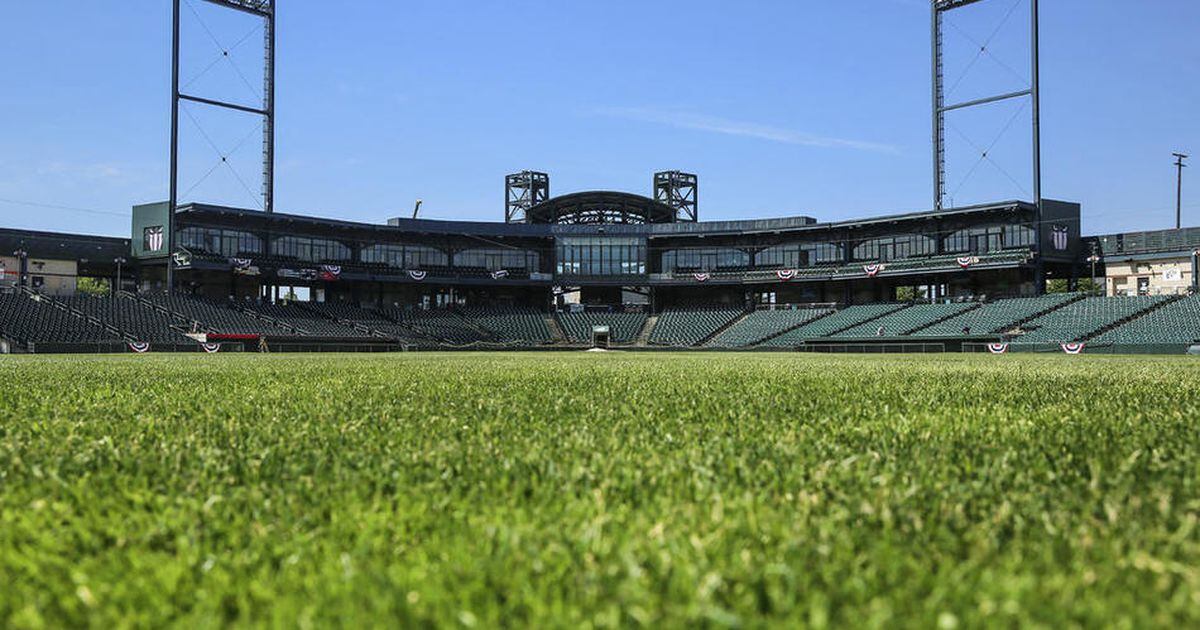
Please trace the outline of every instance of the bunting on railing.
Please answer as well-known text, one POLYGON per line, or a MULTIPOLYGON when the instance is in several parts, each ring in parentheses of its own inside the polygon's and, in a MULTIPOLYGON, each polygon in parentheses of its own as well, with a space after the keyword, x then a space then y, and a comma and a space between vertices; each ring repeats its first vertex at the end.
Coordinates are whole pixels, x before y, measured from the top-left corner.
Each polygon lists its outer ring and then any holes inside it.
POLYGON ((968 257, 958 257, 956 260, 957 264, 963 269, 969 268, 970 266, 979 262, 979 258, 972 256, 968 257))
POLYGON ((408 274, 412 280, 420 282, 424 280, 427 276, 427 272, 422 270, 408 270, 408 274))
POLYGON ((229 261, 233 272, 240 275, 255 276, 259 275, 260 271, 258 267, 253 264, 253 259, 243 258, 230 258, 229 261))
POLYGON ((864 271, 868 277, 874 277, 878 275, 884 268, 883 264, 876 263, 873 263, 862 266, 864 271))
POLYGON ((134 352, 139 354, 148 352, 150 349, 150 344, 146 342, 129 342, 128 345, 130 349, 134 352))
POLYGON ((491 278, 494 280, 500 280, 509 277, 509 271, 504 269, 500 269, 490 272, 491 278))
POLYGON ((202 350, 206 353, 216 353, 220 351, 221 345, 220 343, 213 343, 205 342, 200 344, 202 350))
POLYGON ((342 269, 340 265, 329 265, 321 265, 318 276, 320 280, 330 282, 339 280, 342 269))
POLYGON ((694 279, 698 282, 707 282, 711 278, 711 274, 707 272, 698 272, 692 274, 694 279))
POLYGON ((777 277, 782 281, 789 281, 795 278, 798 274, 797 270, 793 269, 781 269, 776 271, 777 277))
POLYGON ((1086 344, 1082 342, 1070 342, 1059 344, 1063 352, 1069 355, 1079 355, 1084 351, 1086 344))
POLYGON ((1008 352, 1010 344, 1008 343, 989 343, 987 345, 988 351, 992 354, 1004 354, 1008 352))

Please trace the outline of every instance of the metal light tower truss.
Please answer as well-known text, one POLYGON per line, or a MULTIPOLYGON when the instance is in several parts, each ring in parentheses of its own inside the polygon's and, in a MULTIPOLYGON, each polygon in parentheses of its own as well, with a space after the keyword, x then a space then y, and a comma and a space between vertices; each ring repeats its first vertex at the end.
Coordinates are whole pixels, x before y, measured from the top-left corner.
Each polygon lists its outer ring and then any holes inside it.
POLYGON ((518 173, 507 175, 505 179, 505 223, 522 223, 527 222, 527 210, 549 199, 550 185, 549 177, 547 173, 526 170, 518 173))
MULTIPOLYGON (((253 107, 183 92, 180 86, 181 2, 192 0, 173 0, 172 49, 171 122, 168 216, 166 229, 168 252, 172 251, 174 214, 178 204, 179 125, 180 103, 185 102, 260 116, 262 120, 262 209, 269 213, 273 211, 275 102, 274 95, 275 63, 275 0, 195 0, 225 9, 249 14, 263 19, 263 94, 261 106, 253 107)), ((167 262, 167 287, 173 287, 173 263, 167 262)), ((221 54, 228 58, 229 50, 222 49, 221 54)), ((221 155, 221 161, 225 162, 227 156, 221 155)))
MULTIPOLYGON (((948 12, 981 2, 986 0, 931 0, 932 30, 933 118, 934 208, 942 211, 946 193, 945 160, 946 153, 945 128, 945 115, 949 112, 982 106, 1012 99, 1029 98, 1031 102, 1032 116, 1032 131, 1033 201, 1040 209, 1042 204, 1041 183, 1039 73, 1039 19, 1038 0, 1028 0, 1030 7, 1030 36, 1031 80, 1028 88, 947 105, 945 101, 943 21, 944 15, 948 12)), ((980 49, 980 54, 987 52, 988 42, 984 42, 980 49)), ((980 159, 989 159, 985 150, 980 159)))
POLYGON ((665 171, 654 174, 653 188, 655 200, 670 206, 676 210, 675 221, 698 222, 698 179, 696 175, 679 171, 665 171))

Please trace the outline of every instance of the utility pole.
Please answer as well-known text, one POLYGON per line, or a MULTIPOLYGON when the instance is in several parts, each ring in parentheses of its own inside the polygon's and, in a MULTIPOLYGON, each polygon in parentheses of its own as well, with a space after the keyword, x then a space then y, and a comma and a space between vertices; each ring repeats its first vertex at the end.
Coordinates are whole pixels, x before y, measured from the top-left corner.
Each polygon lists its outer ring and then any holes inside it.
POLYGON ((1176 229, 1182 229, 1181 213, 1182 205, 1181 201, 1182 193, 1182 172, 1185 167, 1184 160, 1190 157, 1186 154, 1177 152, 1172 154, 1176 159, 1175 165, 1177 169, 1177 196, 1176 229))

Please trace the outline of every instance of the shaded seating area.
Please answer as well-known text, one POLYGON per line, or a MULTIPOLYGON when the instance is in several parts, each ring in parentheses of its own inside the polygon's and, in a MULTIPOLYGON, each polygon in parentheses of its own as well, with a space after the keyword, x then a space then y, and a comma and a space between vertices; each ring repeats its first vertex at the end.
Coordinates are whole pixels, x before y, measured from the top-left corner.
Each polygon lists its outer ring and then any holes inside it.
POLYGON ((459 346, 491 341, 490 336, 471 325, 466 319, 449 310, 407 310, 391 307, 380 311, 387 317, 402 326, 396 331, 402 331, 407 337, 417 343, 424 339, 435 343, 459 346))
POLYGON ((121 336, 69 310, 63 305, 22 293, 0 294, 0 335, 20 343, 78 343, 122 341, 121 336))
POLYGON ((741 320, 715 337, 708 345, 714 347, 723 347, 728 348, 752 346, 795 327, 800 326, 829 314, 831 311, 827 309, 787 309, 785 310, 760 310, 749 313, 741 320))
POLYGON ((1097 331, 1131 317, 1168 300, 1170 296, 1120 296, 1116 297, 1089 297, 1070 304, 1037 318, 1022 326, 1025 332, 1013 338, 1013 343, 1057 343, 1078 341, 1097 331))
POLYGON ((524 308, 512 306, 496 306, 494 307, 467 307, 460 310, 461 314, 477 327, 491 334, 496 342, 512 344, 526 343, 531 344, 544 344, 552 342, 552 336, 543 313, 530 308, 524 308))
POLYGON ((763 345, 767 347, 795 347, 807 340, 827 337, 837 332, 894 312, 903 306, 895 304, 869 304, 850 306, 827 315, 767 341, 763 345))
POLYGON ((201 329, 207 332, 230 334, 246 334, 270 336, 294 336, 292 331, 265 320, 250 316, 237 308, 241 304, 213 302, 199 297, 176 294, 170 296, 162 295, 148 296, 144 298, 167 309, 190 322, 198 322, 201 329))
POLYGON ((1165 305, 1105 332, 1090 341, 1093 343, 1123 345, 1158 344, 1189 344, 1200 341, 1200 295, 1193 295, 1165 305))
POLYGON ((354 328, 352 324, 347 324, 325 317, 303 305, 295 304, 283 304, 249 303, 246 308, 264 316, 277 320, 288 326, 296 329, 296 334, 303 336, 318 337, 365 338, 373 336, 369 333, 354 328))
POLYGON ((571 342, 580 343, 591 343, 593 326, 608 326, 610 330, 610 337, 612 342, 622 344, 628 344, 634 341, 645 325, 648 317, 645 313, 611 313, 584 312, 580 313, 558 313, 557 318, 564 333, 571 342))
POLYGON ((174 344, 179 343, 194 343, 181 332, 186 329, 186 322, 149 307, 133 298, 125 295, 112 296, 78 296, 60 299, 68 306, 118 329, 141 342, 174 344))
POLYGON ((1035 297, 1002 299, 984 304, 980 307, 913 333, 916 337, 945 337, 962 336, 966 330, 975 335, 1003 332, 1030 318, 1063 305, 1079 297, 1077 293, 1062 293, 1035 297))
POLYGON ((744 310, 718 307, 696 307, 676 310, 667 310, 661 313, 649 338, 649 343, 657 345, 691 347, 700 343, 741 316, 744 310))
POLYGON ((892 337, 905 335, 945 318, 954 316, 977 306, 973 303, 952 303, 950 304, 915 304, 837 333, 831 336, 842 338, 892 337))

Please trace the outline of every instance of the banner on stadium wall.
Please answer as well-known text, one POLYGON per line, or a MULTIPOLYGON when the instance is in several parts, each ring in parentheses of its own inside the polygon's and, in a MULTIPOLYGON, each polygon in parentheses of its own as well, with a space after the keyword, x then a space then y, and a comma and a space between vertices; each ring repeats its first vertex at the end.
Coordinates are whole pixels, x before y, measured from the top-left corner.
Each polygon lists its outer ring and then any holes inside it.
POLYGON ((1068 249, 1069 237, 1068 227, 1061 225, 1056 225, 1052 227, 1052 243, 1055 249, 1059 251, 1064 251, 1068 249))
POLYGON ((201 348, 206 353, 216 353, 220 351, 221 343, 205 342, 200 344, 201 348))
POLYGON ((1082 353, 1085 348, 1086 344, 1081 342, 1077 342, 1073 343, 1062 343, 1060 346, 1063 352, 1069 355, 1078 355, 1082 353))
POLYGON ((705 272, 693 273, 693 278, 698 282, 707 282, 711 278, 711 274, 705 272))
POLYGON ((253 264, 253 260, 245 258, 230 258, 229 262, 234 273, 239 275, 256 276, 260 274, 259 268, 253 264))
POLYGON ((1004 354, 1008 352, 1009 348, 1009 343, 989 343, 987 345, 988 349, 991 354, 1004 354))
POLYGON ((491 278, 494 280, 498 280, 506 278, 509 276, 509 271, 504 269, 501 269, 490 272, 491 278))
POLYGON ((863 266, 863 270, 868 277, 874 277, 878 275, 884 269, 884 265, 876 263, 868 264, 863 266))
POLYGON ((330 282, 339 280, 342 269, 340 265, 321 265, 319 273, 319 279, 330 282))
POLYGON ((795 278, 798 274, 797 270, 793 269, 783 269, 775 271, 777 276, 781 281, 789 281, 795 278))
POLYGON ((970 256, 972 257, 958 257, 956 260, 957 264, 963 269, 968 269, 971 265, 979 263, 978 257, 970 256))
POLYGON ((130 349, 134 352, 139 354, 148 352, 150 349, 150 344, 145 342, 129 342, 128 345, 130 349))
POLYGON ((427 276, 427 272, 422 270, 409 270, 408 274, 412 280, 420 282, 424 280, 427 276))

